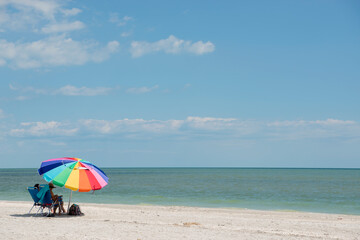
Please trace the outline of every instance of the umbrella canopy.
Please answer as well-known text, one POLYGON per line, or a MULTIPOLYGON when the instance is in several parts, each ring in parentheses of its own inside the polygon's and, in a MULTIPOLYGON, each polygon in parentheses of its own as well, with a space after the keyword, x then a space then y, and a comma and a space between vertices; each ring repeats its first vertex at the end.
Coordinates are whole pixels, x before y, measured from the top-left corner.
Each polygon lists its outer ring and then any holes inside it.
POLYGON ((85 161, 79 158, 60 158, 47 160, 42 162, 38 172, 46 181, 51 182, 56 185, 60 187, 64 187, 70 189, 74 191, 84 192, 88 192, 92 190, 98 190, 106 186, 108 182, 108 178, 104 172, 100 169, 94 165, 87 161, 85 161))

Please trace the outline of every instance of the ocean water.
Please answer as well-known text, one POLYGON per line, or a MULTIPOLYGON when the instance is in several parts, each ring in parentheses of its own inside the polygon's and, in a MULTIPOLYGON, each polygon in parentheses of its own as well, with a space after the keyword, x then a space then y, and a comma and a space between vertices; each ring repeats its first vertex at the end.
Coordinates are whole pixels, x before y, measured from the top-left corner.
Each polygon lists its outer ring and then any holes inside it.
MULTIPOLYGON (((103 168, 104 172, 109 176, 109 183, 106 187, 93 193, 85 193, 73 192, 72 201, 78 203, 84 202, 101 203, 137 204, 191 206, 224 208, 243 208, 267 210, 287 210, 351 214, 360 215, 360 169, 271 169, 249 168, 103 168)), ((10 200, 33 201, 26 190, 26 186, 32 186, 36 183, 46 183, 38 174, 36 169, 0 169, 0 200, 10 200)), ((65 201, 69 196, 70 190, 58 187, 53 192, 64 195, 65 201)))

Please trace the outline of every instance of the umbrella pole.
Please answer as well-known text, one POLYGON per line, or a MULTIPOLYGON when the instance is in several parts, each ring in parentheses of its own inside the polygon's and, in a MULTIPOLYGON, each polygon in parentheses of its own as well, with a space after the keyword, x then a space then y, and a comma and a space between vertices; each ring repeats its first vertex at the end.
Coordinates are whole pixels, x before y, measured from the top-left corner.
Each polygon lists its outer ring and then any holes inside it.
POLYGON ((70 190, 70 193, 68 207, 67 212, 69 215, 70 202, 71 202, 72 190, 70 190))

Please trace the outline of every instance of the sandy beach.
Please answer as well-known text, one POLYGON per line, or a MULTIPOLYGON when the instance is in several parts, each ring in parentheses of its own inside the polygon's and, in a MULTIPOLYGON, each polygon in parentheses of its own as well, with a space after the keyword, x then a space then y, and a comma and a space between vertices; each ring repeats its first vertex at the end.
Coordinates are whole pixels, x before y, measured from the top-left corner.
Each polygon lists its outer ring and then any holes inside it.
POLYGON ((53 217, 33 216, 36 214, 27 214, 32 204, 31 202, 20 202, 0 201, 1 217, 0 221, 1 227, 0 233, 1 239, 136 239, 238 239, 360 239, 360 216, 332 214, 274 211, 263 211, 243 209, 226 209, 168 206, 120 205, 114 204, 94 204, 84 203, 80 204, 81 208, 85 215, 78 217, 65 215, 53 217))

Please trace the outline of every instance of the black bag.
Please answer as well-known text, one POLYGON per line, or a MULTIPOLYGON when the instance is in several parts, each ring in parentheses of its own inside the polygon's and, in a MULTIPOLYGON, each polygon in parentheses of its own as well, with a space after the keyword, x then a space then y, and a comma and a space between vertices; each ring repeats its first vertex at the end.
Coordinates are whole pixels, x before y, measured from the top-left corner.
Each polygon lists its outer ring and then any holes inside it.
POLYGON ((69 210, 69 213, 67 214, 72 215, 83 215, 83 214, 80 209, 79 205, 75 204, 72 204, 69 210))

